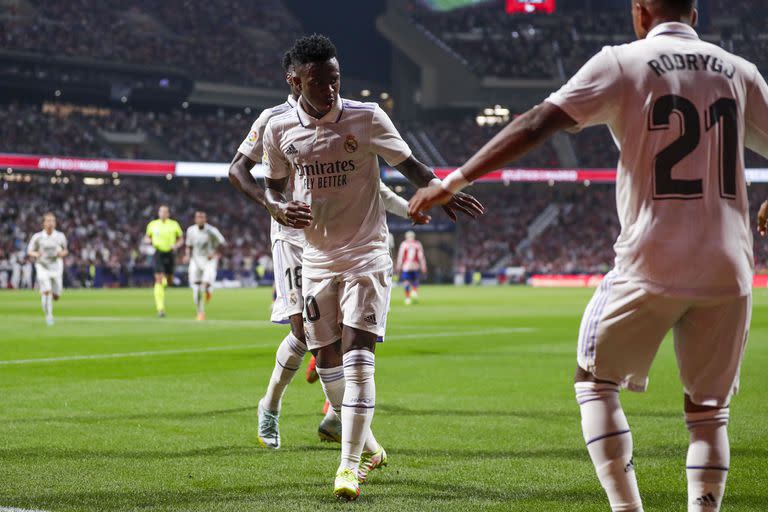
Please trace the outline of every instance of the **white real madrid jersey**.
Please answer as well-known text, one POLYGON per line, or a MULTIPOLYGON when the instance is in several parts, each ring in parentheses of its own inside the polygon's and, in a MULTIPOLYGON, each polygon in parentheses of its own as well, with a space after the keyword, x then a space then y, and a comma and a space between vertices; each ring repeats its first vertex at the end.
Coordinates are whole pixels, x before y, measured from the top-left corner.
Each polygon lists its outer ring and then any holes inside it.
POLYGON ((40 252, 40 256, 35 263, 46 270, 52 272, 63 272, 63 259, 58 256, 59 252, 67 249, 67 240, 64 234, 57 230, 53 230, 50 235, 44 230, 34 234, 29 242, 28 251, 40 252))
POLYGON ((547 99, 575 119, 579 128, 606 123, 621 152, 618 167, 616 194, 621 231, 615 245, 617 270, 653 293, 677 296, 735 296, 750 293, 753 273, 753 253, 744 165, 744 145, 768 157, 768 87, 754 65, 700 39, 690 26, 680 23, 664 23, 653 29, 646 39, 620 46, 606 47, 588 62, 567 84, 547 99))
MULTIPOLYGON (((238 148, 238 151, 254 161, 258 162, 262 160, 263 152, 263 137, 264 131, 269 120, 273 117, 289 110, 296 106, 296 102, 290 94, 284 103, 264 110, 254 122, 249 133, 238 148)), ((279 239, 297 246, 304 247, 304 236, 303 231, 284 226, 271 219, 271 240, 273 245, 279 239)), ((289 187, 286 193, 289 198, 292 195, 293 183, 289 181, 289 187)))
POLYGON ((202 228, 195 224, 187 228, 185 240, 187 245, 191 250, 191 258, 196 264, 202 268, 221 245, 225 244, 225 239, 218 229, 211 225, 206 223, 202 228))
POLYGON ((266 176, 275 179, 290 177, 294 179, 294 198, 310 204, 314 221, 304 231, 307 243, 304 252, 304 274, 316 278, 326 277, 342 272, 369 272, 392 266, 388 251, 385 210, 380 194, 379 156, 395 167, 411 156, 411 151, 383 110, 376 104, 346 100, 339 97, 331 110, 322 119, 315 119, 304 111, 300 102, 296 108, 272 118, 264 134, 266 176))

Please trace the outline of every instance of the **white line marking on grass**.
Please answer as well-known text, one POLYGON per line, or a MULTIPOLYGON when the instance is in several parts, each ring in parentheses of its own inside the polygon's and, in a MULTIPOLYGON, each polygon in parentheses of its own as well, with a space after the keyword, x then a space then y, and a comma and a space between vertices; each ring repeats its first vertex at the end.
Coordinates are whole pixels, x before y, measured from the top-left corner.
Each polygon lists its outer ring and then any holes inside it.
MULTIPOLYGON (((42 358, 7 360, 0 360, 0 365, 6 366, 45 363, 51 363, 75 361, 101 360, 143 357, 188 354, 227 351, 247 350, 257 348, 261 348, 274 345, 272 341, 268 343, 194 348, 148 351, 102 354, 79 355, 42 358)), ((480 335, 522 333, 533 332, 535 328, 501 328, 470 331, 460 331, 414 334, 392 335, 385 338, 389 340, 407 339, 443 338, 480 335)))
POLYGON ((0 507, 0 512, 45 512, 47 511, 38 510, 26 509, 7 507, 0 507))
MULTIPOLYGON (((171 318, 157 319, 145 317, 127 317, 105 316, 62 316, 56 318, 57 323, 68 324, 68 323, 97 322, 124 323, 139 323, 148 325, 152 322, 158 322, 150 324, 153 326, 165 324, 194 324, 202 326, 209 325, 223 326, 227 325, 236 326, 266 326, 277 325, 272 322, 265 320, 236 320, 214 319, 201 322, 195 319, 180 319, 171 318)), ((2 315, 0 319, 24 320, 36 323, 42 323, 41 317, 32 316, 23 318, 16 316, 2 315)))

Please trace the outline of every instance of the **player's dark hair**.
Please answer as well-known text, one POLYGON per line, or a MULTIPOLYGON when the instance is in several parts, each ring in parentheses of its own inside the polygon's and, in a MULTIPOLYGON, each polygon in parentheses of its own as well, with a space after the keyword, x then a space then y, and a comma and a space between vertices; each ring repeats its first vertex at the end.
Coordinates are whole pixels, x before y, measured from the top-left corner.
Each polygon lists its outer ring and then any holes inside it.
POLYGON ((291 67, 293 63, 293 58, 290 50, 286 51, 283 57, 282 65, 283 69, 286 74, 289 72, 291 67))
POLYGON ((337 56, 336 48, 328 37, 318 34, 314 34, 299 38, 294 44, 293 48, 290 51, 293 63, 301 65, 310 63, 325 62, 337 56))
POLYGON ((697 1, 695 0, 661 0, 661 4, 667 9, 673 12, 678 15, 684 15, 692 11, 696 7, 697 1))

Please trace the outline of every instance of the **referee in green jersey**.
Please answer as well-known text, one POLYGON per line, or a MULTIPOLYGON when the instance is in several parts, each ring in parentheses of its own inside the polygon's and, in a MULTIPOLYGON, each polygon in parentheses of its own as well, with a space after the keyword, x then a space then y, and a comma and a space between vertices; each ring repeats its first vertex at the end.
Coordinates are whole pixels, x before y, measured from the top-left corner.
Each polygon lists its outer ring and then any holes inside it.
POLYGON ((146 240, 152 243, 155 250, 153 259, 155 283, 154 288, 154 298, 159 318, 165 316, 165 288, 168 284, 172 284, 175 264, 175 258, 174 251, 180 248, 183 244, 183 232, 178 222, 170 218, 169 207, 161 204, 158 211, 158 218, 148 224, 146 230, 146 240))

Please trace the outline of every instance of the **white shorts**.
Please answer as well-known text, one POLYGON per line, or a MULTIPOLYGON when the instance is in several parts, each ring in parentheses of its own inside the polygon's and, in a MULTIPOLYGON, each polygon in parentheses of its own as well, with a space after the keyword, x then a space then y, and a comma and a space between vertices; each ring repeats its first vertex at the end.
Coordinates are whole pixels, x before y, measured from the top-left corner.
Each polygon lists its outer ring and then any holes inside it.
POLYGON ((307 345, 310 350, 318 349, 335 342, 341 338, 341 326, 344 325, 373 333, 380 338, 384 337, 390 300, 392 273, 391 269, 367 274, 350 276, 341 275, 324 279, 311 279, 304 276, 305 306, 304 316, 307 345))
POLYGON ((279 239, 273 245, 272 251, 273 257, 274 279, 276 295, 272 310, 271 321, 275 323, 286 324, 291 316, 302 313, 304 305, 302 290, 302 260, 303 248, 289 243, 279 239))
POLYGON ((206 261, 203 265, 198 264, 194 259, 190 260, 188 270, 190 286, 192 284, 206 283, 211 284, 215 283, 217 274, 217 266, 218 260, 214 258, 206 261))
POLYGON ((63 272, 49 270, 39 265, 35 265, 37 283, 41 294, 48 292, 52 293, 54 295, 60 296, 63 291, 63 272))
POLYGON ((578 365, 599 379, 614 382, 634 391, 644 391, 647 387, 649 370, 661 343, 668 332, 672 329, 680 377, 685 391, 694 403, 702 406, 725 407, 738 389, 740 367, 747 340, 751 314, 752 296, 713 299, 679 298, 652 294, 614 272, 609 273, 594 294, 584 313, 579 334, 578 365))

